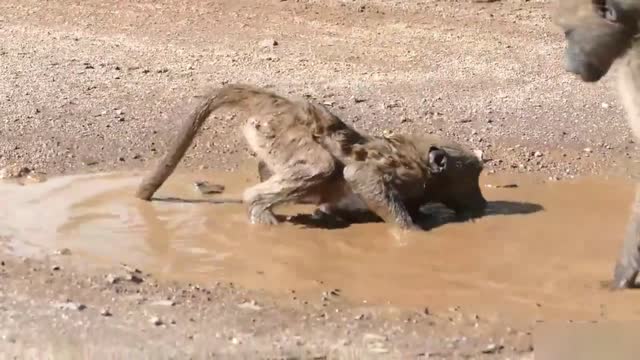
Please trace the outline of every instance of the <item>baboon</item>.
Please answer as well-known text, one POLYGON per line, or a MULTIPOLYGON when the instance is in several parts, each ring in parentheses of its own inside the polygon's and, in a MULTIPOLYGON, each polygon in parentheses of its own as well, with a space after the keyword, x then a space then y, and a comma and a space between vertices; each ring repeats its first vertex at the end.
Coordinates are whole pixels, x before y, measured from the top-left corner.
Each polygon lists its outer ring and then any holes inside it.
POLYGON ((250 148, 262 163, 262 171, 268 170, 269 176, 260 183, 245 190, 242 201, 248 205, 248 214, 251 224, 274 224, 279 223, 272 210, 275 206, 285 203, 314 203, 331 212, 332 206, 344 209, 357 198, 367 208, 387 223, 393 223, 403 229, 419 229, 412 218, 418 203, 426 201, 439 201, 457 212, 472 216, 480 216, 487 204, 480 190, 478 182, 483 166, 481 161, 471 152, 455 144, 443 143, 439 146, 405 136, 374 137, 363 134, 349 126, 323 106, 303 99, 287 99, 263 88, 242 84, 232 84, 215 90, 205 95, 204 99, 183 123, 176 137, 161 161, 141 182, 136 197, 148 201, 174 170, 204 122, 214 110, 224 107, 246 111, 248 117, 243 127, 243 134, 250 148))
MULTIPOLYGON (((444 161, 457 164, 455 168, 450 168, 437 174, 430 174, 424 181, 424 187, 431 190, 421 194, 413 193, 405 193, 402 198, 404 205, 413 221, 421 217, 420 207, 428 203, 440 203, 455 211, 459 217, 475 216, 467 211, 473 206, 467 206, 466 202, 477 204, 480 209, 486 205, 478 184, 478 168, 482 166, 481 161, 477 156, 459 144, 433 135, 408 136, 399 134, 389 136, 381 137, 371 137, 366 147, 370 153, 377 149, 376 155, 370 156, 369 161, 378 158, 388 162, 395 152, 413 153, 418 154, 427 152, 431 149, 440 149, 443 153, 431 152, 432 157, 428 161, 444 161), (409 145, 403 149, 391 149, 393 143, 409 145), (446 159, 437 159, 438 155, 446 156, 446 159)), ((369 210, 365 201, 357 194, 353 192, 333 203, 321 204, 313 215, 320 216, 328 216, 352 222, 382 220, 369 210)), ((265 181, 273 175, 265 162, 260 160, 258 164, 258 172, 260 181, 265 181)), ((301 203, 315 203, 302 198, 301 203)))
MULTIPOLYGON (((555 21, 564 31, 566 43, 565 58, 565 67, 567 71, 576 74, 585 82, 597 82, 607 74, 614 63, 618 63, 618 92, 634 136, 640 138, 640 44, 637 39, 640 19, 640 0, 561 0, 555 14, 555 21)), ((635 198, 622 249, 614 267, 612 288, 617 289, 634 287, 636 278, 640 270, 640 186, 637 186, 635 198)))

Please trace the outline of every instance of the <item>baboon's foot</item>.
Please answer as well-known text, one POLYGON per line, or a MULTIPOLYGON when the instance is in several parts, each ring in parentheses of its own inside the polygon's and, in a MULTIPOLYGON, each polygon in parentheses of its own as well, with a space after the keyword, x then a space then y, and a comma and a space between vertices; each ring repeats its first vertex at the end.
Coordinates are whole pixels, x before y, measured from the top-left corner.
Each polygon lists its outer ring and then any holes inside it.
POLYGON ((279 223, 277 219, 271 210, 256 206, 251 206, 249 210, 249 219, 251 224, 271 225, 275 225, 279 223))
POLYGON ((611 284, 611 289, 621 289, 636 288, 635 281, 640 270, 636 267, 631 265, 626 265, 618 261, 615 266, 614 273, 613 281, 611 284))

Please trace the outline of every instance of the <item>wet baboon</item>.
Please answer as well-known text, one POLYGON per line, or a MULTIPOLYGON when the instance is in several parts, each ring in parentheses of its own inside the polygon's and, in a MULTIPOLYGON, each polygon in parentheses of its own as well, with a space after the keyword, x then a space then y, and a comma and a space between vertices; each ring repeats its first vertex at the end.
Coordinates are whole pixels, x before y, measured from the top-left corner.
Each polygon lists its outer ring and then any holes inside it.
MULTIPOLYGON (((640 139, 640 44, 637 39, 640 17, 640 0, 560 0, 556 13, 556 23, 560 25, 564 31, 566 40, 565 66, 568 71, 577 75, 585 82, 596 82, 606 75, 616 60, 618 64, 618 91, 634 136, 640 139)), ((615 266, 612 288, 628 288, 634 286, 636 278, 640 270, 640 187, 636 187, 636 195, 623 246, 615 266)))
POLYGON ((325 208, 357 198, 370 210, 386 222, 393 223, 404 229, 417 228, 411 215, 418 202, 431 200, 441 202, 459 213, 467 213, 472 216, 482 214, 487 204, 480 191, 478 179, 483 167, 481 161, 471 152, 455 144, 434 145, 403 136, 373 137, 362 134, 349 126, 323 106, 301 99, 288 99, 261 88, 248 85, 228 85, 210 92, 183 124, 166 154, 154 170, 144 177, 136 196, 147 201, 171 174, 186 151, 204 121, 216 109, 227 107, 245 111, 248 117, 243 127, 243 134, 249 146, 263 164, 263 170, 268 169, 270 176, 260 183, 245 190, 242 199, 248 206, 250 223, 274 224, 278 222, 272 211, 272 207, 285 203, 311 202, 325 208))
MULTIPOLYGON (((426 161, 445 161, 457 165, 437 174, 431 173, 424 181, 424 189, 431 189, 422 193, 404 193, 402 199, 406 209, 414 221, 422 215, 420 211, 421 207, 428 203, 441 203, 455 211, 457 215, 464 217, 472 215, 467 212, 473 207, 466 205, 467 202, 476 204, 481 208, 486 204, 479 188, 478 179, 479 170, 483 166, 477 156, 457 143, 433 135, 411 136, 396 134, 390 136, 380 137, 371 137, 366 145, 367 151, 376 155, 369 155, 369 161, 381 161, 376 159, 387 161, 397 153, 412 153, 418 156, 422 153, 427 153, 431 149, 440 149, 443 153, 430 151, 432 157, 426 161), (394 148, 393 144, 405 144, 404 148, 394 148), (441 155, 447 158, 438 159, 441 155)), ((336 202, 321 204, 314 214, 318 216, 329 216, 336 217, 349 221, 362 221, 381 220, 371 212, 363 199, 358 194, 352 193, 336 202)), ((273 175, 266 163, 260 160, 258 164, 258 172, 260 181, 265 181, 273 175)), ((302 198, 301 203, 315 203, 302 198)))

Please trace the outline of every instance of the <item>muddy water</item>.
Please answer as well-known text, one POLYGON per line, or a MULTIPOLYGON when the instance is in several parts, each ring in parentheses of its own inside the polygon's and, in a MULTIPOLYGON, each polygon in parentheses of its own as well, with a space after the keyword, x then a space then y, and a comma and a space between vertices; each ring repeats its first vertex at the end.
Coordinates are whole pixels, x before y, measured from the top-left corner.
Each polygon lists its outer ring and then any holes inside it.
MULTIPOLYGON (((587 179, 563 182, 545 182, 530 178, 501 178, 489 176, 483 178, 484 192, 490 203, 490 214, 474 222, 453 223, 449 213, 439 208, 431 209, 435 215, 427 223, 431 230, 420 233, 402 234, 381 223, 358 224, 343 228, 329 229, 290 223, 275 227, 251 226, 247 223, 244 206, 236 204, 210 204, 205 199, 240 194, 243 187, 254 182, 254 175, 222 174, 174 175, 157 194, 157 198, 178 197, 183 201, 142 202, 132 197, 133 192, 140 179, 137 174, 98 174, 52 178, 45 182, 24 185, 8 182, 0 183, 0 236, 8 237, 7 249, 16 254, 31 255, 66 247, 95 261, 125 262, 168 277, 200 282, 225 280, 282 293, 292 290, 316 296, 322 291, 337 288, 350 300, 436 308, 457 305, 470 310, 490 314, 511 314, 529 319, 586 319, 640 317, 640 292, 611 292, 602 288, 601 282, 608 280, 622 239, 633 189, 632 184, 617 179, 587 179), (200 195, 193 184, 196 179, 226 184, 225 194, 211 197, 200 195), (516 182, 518 187, 495 187, 516 182)), ((281 212, 294 214, 307 208, 284 208, 281 212)))

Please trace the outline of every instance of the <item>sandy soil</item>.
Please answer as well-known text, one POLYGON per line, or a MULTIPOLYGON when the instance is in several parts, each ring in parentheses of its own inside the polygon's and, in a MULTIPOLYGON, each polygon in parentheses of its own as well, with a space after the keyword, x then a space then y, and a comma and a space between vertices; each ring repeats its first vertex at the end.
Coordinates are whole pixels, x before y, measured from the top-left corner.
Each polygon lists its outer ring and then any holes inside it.
MULTIPOLYGON (((633 160, 637 151, 608 78, 595 86, 581 83, 562 70, 562 35, 551 23, 549 1, 502 1, 486 3, 463 1, 340 1, 336 0, 228 1, 68 1, 6 0, 0 3, 0 168, 16 163, 50 175, 145 168, 162 153, 180 115, 189 110, 190 101, 207 87, 228 82, 244 82, 273 86, 279 93, 303 95, 329 105, 339 115, 363 131, 429 132, 451 137, 484 151, 489 172, 525 172, 560 179, 585 174, 634 175, 639 168, 633 160)), ((455 307, 439 313, 413 308, 356 305, 349 301, 299 300, 224 284, 201 286, 159 280, 114 266, 94 268, 72 254, 26 260, 7 253, 2 255, 0 303, 1 347, 8 354, 28 350, 64 354, 64 350, 102 358, 114 353, 118 358, 165 357, 236 357, 329 358, 411 358, 415 357, 470 358, 519 358, 532 356, 532 323, 517 328, 508 320, 479 320, 455 307), (124 271, 121 281, 113 278, 124 271)), ((247 153, 232 116, 218 116, 210 121, 183 164, 185 169, 234 169, 247 161, 247 153)))

